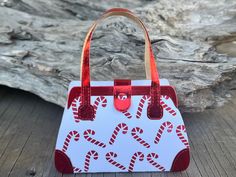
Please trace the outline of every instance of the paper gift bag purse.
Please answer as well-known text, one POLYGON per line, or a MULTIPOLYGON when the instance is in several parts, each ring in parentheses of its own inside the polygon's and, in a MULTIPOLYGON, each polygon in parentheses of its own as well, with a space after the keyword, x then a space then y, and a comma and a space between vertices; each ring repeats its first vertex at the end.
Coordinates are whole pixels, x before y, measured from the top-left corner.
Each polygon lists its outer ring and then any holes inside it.
POLYGON ((185 126, 178 108, 178 104, 176 94, 174 89, 167 80, 159 78, 150 40, 146 29, 141 20, 128 10, 119 8, 115 8, 104 13, 91 27, 85 39, 81 59, 81 81, 72 81, 69 86, 68 97, 58 135, 55 152, 55 165, 58 171, 63 173, 110 172, 130 172, 153 171, 179 171, 184 170, 188 167, 190 159, 189 150, 189 146, 185 126), (116 16, 118 15, 127 17, 137 23, 143 30, 145 34, 145 58, 146 74, 147 80, 122 80, 122 79, 111 81, 90 81, 90 71, 89 60, 90 44, 93 33, 98 23, 110 16, 116 16))

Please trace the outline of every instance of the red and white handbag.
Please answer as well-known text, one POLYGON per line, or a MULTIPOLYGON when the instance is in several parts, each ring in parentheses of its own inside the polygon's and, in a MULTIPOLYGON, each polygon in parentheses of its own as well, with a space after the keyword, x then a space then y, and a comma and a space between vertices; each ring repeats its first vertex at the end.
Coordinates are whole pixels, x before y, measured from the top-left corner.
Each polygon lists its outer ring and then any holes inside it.
POLYGON ((106 12, 91 26, 85 40, 82 52, 81 63, 81 81, 72 81, 69 87, 67 104, 65 108, 57 140, 55 152, 55 165, 58 171, 65 173, 83 173, 106 172, 127 172, 162 171, 179 171, 184 170, 188 167, 190 159, 188 138, 182 117, 178 109, 178 104, 176 94, 174 89, 166 79, 159 79, 154 56, 152 51, 151 44, 146 28, 140 19, 127 9, 115 8, 106 12), (145 34, 145 58, 146 74, 147 80, 128 80, 100 81, 90 81, 89 54, 92 35, 98 23, 109 16, 117 16, 117 15, 126 17, 133 20, 142 28, 145 34))

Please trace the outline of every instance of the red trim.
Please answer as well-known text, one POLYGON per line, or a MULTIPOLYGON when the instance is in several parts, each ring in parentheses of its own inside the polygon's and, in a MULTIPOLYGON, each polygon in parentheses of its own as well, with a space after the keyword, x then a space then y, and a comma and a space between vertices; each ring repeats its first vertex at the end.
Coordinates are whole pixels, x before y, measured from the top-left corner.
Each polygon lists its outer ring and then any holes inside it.
POLYGON ((181 150, 176 156, 173 162, 171 169, 171 171, 182 171, 187 169, 189 165, 190 161, 190 153, 189 148, 188 148, 181 150))
MULTIPOLYGON (((113 86, 92 86, 91 89, 91 96, 113 96, 113 86)), ((177 108, 178 106, 178 102, 176 92, 173 86, 161 86, 161 95, 166 95, 170 97, 174 103, 177 108)), ((150 86, 131 86, 131 91, 132 95, 149 95, 150 93, 150 86)), ((81 95, 81 87, 73 87, 69 92, 68 97, 68 101, 67 108, 69 109, 71 105, 73 100, 81 95)))
POLYGON ((81 120, 93 121, 95 118, 95 111, 93 105, 89 104, 87 105, 80 105, 78 109, 78 118, 81 120))
POLYGON ((62 173, 73 173, 73 167, 69 158, 65 153, 60 150, 55 150, 54 156, 54 160, 55 166, 58 171, 62 173))

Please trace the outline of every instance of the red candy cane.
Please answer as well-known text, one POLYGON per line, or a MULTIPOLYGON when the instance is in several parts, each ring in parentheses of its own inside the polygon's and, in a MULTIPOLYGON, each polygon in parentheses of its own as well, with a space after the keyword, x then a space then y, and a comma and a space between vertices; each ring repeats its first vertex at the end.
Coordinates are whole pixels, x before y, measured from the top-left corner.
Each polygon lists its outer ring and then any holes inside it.
POLYGON ((170 98, 170 97, 166 95, 162 95, 161 98, 165 98, 166 100, 170 98))
POLYGON ((81 97, 76 97, 73 101, 71 107, 72 107, 72 111, 74 116, 75 122, 79 123, 78 122, 80 121, 78 117, 78 108, 81 102, 81 97), (76 104, 79 103, 79 105, 76 104))
MULTIPOLYGON (((148 101, 148 105, 150 102, 150 96, 144 95, 141 99, 138 106, 138 109, 136 114, 136 118, 140 118, 142 114, 143 108, 146 101, 148 101)), ((169 99, 169 96, 165 95, 162 95, 161 98, 160 104, 162 105, 163 109, 167 110, 168 112, 174 116, 176 115, 176 114, 175 110, 174 110, 166 104, 165 103, 163 100, 164 97, 166 100, 169 99)))
POLYGON ((141 99, 139 103, 138 108, 136 115, 136 118, 140 118, 142 113, 143 108, 146 101, 148 101, 149 104, 150 100, 150 96, 144 95, 141 99))
POLYGON ((189 144, 188 141, 187 141, 182 133, 182 132, 186 132, 186 129, 184 125, 179 125, 178 127, 177 125, 176 131, 177 135, 184 145, 188 148, 189 148, 189 144))
POLYGON ((73 167, 73 171, 74 173, 78 173, 82 172, 82 170, 76 167, 73 167))
POLYGON ((74 140, 77 141, 79 140, 80 136, 78 132, 76 131, 70 131, 65 140, 64 143, 62 150, 64 152, 68 151, 67 150, 72 137, 74 137, 74 140))
POLYGON ((127 111, 123 111, 122 113, 129 119, 133 118, 132 117, 132 115, 127 111))
MULTIPOLYGON (((76 122, 78 123, 80 121, 78 117, 78 108, 81 102, 81 97, 77 97, 73 100, 72 105, 72 109, 75 121, 76 122)), ((95 101, 93 107, 94 107, 95 115, 96 113, 96 112, 98 108, 99 103, 101 103, 102 107, 106 107, 107 103, 107 99, 103 96, 99 96, 101 97, 97 97, 95 101)))
POLYGON ((90 129, 86 130, 84 133, 84 137, 85 139, 93 144, 94 144, 103 148, 107 147, 106 146, 105 144, 90 137, 91 135, 95 135, 95 131, 90 129))
POLYGON ((147 155, 147 161, 156 168, 161 171, 165 171, 165 168, 161 166, 161 165, 154 161, 154 159, 157 159, 158 158, 158 154, 152 153, 151 153, 147 155))
POLYGON ((141 152, 138 152, 134 153, 134 154, 131 159, 128 171, 131 172, 133 171, 134 165, 137 159, 137 157, 139 161, 143 161, 144 159, 144 154, 141 152))
POLYGON ((131 134, 136 141, 137 141, 142 145, 147 148, 150 148, 150 145, 144 140, 137 135, 137 133, 142 134, 143 132, 143 130, 141 128, 137 127, 136 127, 132 129, 131 134))
POLYGON ((167 132, 171 133, 169 132, 171 132, 173 128, 173 124, 171 122, 167 121, 163 123, 162 124, 159 129, 155 138, 154 143, 157 144, 158 144, 160 140, 164 130, 166 129, 164 128, 167 128, 167 132))
POLYGON ((97 160, 98 158, 98 153, 96 151, 92 150, 90 151, 86 154, 84 166, 84 170, 86 173, 89 169, 91 156, 92 157, 93 157, 94 160, 97 160))
MULTIPOLYGON (((163 108, 164 109, 170 113, 171 115, 176 116, 176 111, 174 110, 163 101, 163 99, 161 99, 160 103, 163 108)), ((169 99, 169 96, 163 96, 161 97, 167 99, 165 100, 169 99)))
POLYGON ((117 154, 113 152, 108 152, 106 155, 106 160, 113 165, 122 170, 123 170, 127 169, 122 165, 111 158, 116 158, 117 156, 117 154))
POLYGON ((124 123, 119 123, 121 124, 118 124, 114 130, 111 138, 110 139, 109 144, 113 145, 112 144, 114 143, 117 136, 120 131, 122 130, 122 133, 125 134, 126 134, 128 130, 128 126, 124 123))
POLYGON ((107 99, 103 96, 98 96, 100 97, 97 97, 95 101, 93 107, 94 107, 95 115, 97 110, 98 108, 98 106, 101 102, 102 107, 106 107, 107 103, 107 99))

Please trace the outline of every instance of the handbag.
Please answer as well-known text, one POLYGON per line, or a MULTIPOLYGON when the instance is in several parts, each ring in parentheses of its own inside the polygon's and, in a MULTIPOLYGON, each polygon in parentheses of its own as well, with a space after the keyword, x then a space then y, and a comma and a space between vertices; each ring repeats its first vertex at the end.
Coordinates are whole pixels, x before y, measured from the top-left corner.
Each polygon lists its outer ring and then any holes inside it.
POLYGON ((178 102, 175 90, 166 79, 159 79, 156 65, 148 33, 142 21, 129 10, 121 8, 115 8, 105 12, 90 28, 85 39, 82 51, 81 60, 81 81, 72 81, 69 86, 66 105, 59 130, 55 150, 55 166, 58 171, 62 173, 84 173, 107 172, 137 172, 160 171, 180 171, 184 170, 188 167, 190 159, 189 146, 186 130, 182 117, 178 109, 178 102), (145 35, 145 60, 146 80, 139 80, 117 79, 113 81, 90 81, 90 67, 89 63, 90 53, 90 45, 93 33, 98 23, 111 16, 123 16, 136 22, 142 29, 145 35))

